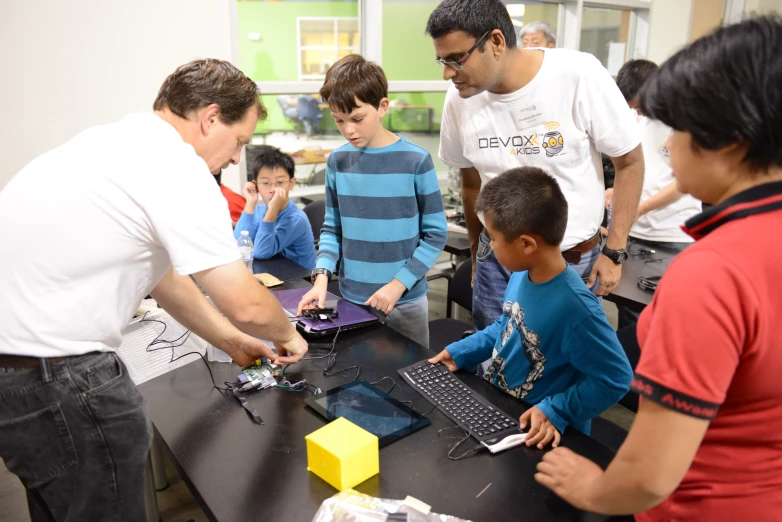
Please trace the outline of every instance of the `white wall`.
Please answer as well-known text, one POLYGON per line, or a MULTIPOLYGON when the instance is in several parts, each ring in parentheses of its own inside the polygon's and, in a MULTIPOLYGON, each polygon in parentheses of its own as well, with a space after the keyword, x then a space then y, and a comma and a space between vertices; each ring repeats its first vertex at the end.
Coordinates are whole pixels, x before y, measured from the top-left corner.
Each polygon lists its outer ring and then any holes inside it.
POLYGON ((753 13, 761 15, 761 14, 782 13, 782 0, 746 0, 745 5, 745 12, 747 16, 751 15, 753 13))
MULTIPOLYGON (((199 56, 232 60, 231 19, 234 0, 81 0, 70 2, 46 0, 1 0, 0 5, 0 54, 4 66, 0 88, 0 189, 28 162, 41 153, 64 142, 84 128, 117 120, 130 111, 149 111, 162 81, 179 65, 199 56)), ((237 189, 239 185, 238 167, 223 175, 224 182, 237 189)))
POLYGON ((647 54, 648 59, 660 64, 681 48, 688 43, 692 9, 692 0, 653 0, 650 12, 649 44, 647 54))

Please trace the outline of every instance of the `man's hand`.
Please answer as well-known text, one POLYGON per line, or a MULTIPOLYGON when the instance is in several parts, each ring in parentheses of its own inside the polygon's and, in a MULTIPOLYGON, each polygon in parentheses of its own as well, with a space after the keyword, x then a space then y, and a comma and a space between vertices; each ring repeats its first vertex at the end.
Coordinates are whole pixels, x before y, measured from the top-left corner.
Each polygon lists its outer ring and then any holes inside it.
POLYGON ((561 434, 542 411, 536 407, 532 407, 523 413, 520 418, 520 428, 524 430, 529 422, 530 426, 526 439, 525 444, 529 447, 537 444, 538 449, 542 449, 551 441, 553 449, 557 447, 561 439, 561 434))
POLYGON ((537 466, 538 473, 534 474, 536 481, 548 488, 575 507, 589 511, 595 511, 590 502, 590 489, 592 484, 604 474, 603 470, 591 461, 565 448, 560 447, 546 453, 541 461, 537 466))
POLYGON ((274 360, 275 364, 292 364, 298 362, 301 358, 308 350, 308 343, 302 338, 298 332, 294 330, 293 334, 288 341, 280 343, 275 343, 275 348, 277 349, 278 357, 274 360))
POLYGON ((229 354, 234 361, 239 365, 243 367, 253 364, 256 360, 265 357, 271 360, 278 358, 269 346, 254 337, 247 335, 243 335, 237 348, 233 353, 229 354))
POLYGON ((315 303, 317 302, 317 307, 324 308, 328 286, 328 277, 324 274, 319 274, 316 278, 313 288, 303 295, 303 296, 297 307, 297 316, 301 316, 303 310, 307 309, 311 309, 316 307, 315 303))
POLYGON ((275 192, 273 196, 268 205, 268 210, 276 215, 283 211, 288 205, 289 201, 289 191, 284 188, 275 188, 275 192))
POLYGON ((604 197, 604 205, 606 208, 612 205, 613 195, 613 188, 609 188, 605 190, 604 197))
POLYGON ((617 265, 609 258, 602 253, 595 263, 586 284, 590 288, 594 285, 597 277, 601 279, 598 287, 593 293, 598 296, 605 296, 611 293, 618 285, 621 275, 621 265, 617 265))
POLYGON ((373 294, 364 304, 372 307, 386 314, 386 315, 390 314, 399 299, 400 299, 406 288, 402 283, 395 279, 393 279, 390 283, 386 284, 373 294))
POLYGON ((433 358, 427 361, 431 364, 436 364, 441 361, 451 372, 455 372, 459 369, 448 351, 444 349, 438 355, 433 358))
POLYGON ((252 181, 245 183, 242 193, 246 201, 245 212, 250 213, 254 213, 255 206, 257 205, 259 197, 255 183, 256 182, 252 181))

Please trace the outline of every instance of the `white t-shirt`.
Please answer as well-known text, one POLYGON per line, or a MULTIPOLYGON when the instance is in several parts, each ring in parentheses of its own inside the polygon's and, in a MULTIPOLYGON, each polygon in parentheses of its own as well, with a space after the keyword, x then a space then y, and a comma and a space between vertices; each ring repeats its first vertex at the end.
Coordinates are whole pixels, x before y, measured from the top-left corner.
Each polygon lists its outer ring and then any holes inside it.
POLYGON ((501 95, 484 92, 467 99, 461 99, 455 87, 450 88, 446 97, 441 126, 440 157, 445 164, 461 168, 476 167, 484 184, 509 169, 524 166, 540 167, 557 179, 569 205, 568 225, 561 249, 566 250, 592 237, 598 230, 604 211, 604 181, 600 152, 613 157, 621 156, 633 150, 641 142, 637 121, 627 110, 627 104, 609 73, 595 57, 589 54, 563 49, 541 49, 545 54, 541 69, 529 84, 511 94, 501 95))
MULTIPOLYGON (((688 219, 701 212, 701 202, 689 195, 686 195, 674 203, 641 216, 631 227, 630 236, 651 241, 666 242, 694 242, 693 238, 682 231, 680 226, 688 219)), ((637 118, 641 129, 645 166, 645 174, 641 202, 647 200, 674 181, 672 169, 667 161, 668 153, 665 143, 672 129, 662 123, 637 114, 635 110, 629 109, 637 118)))
POLYGON ((190 274, 234 261, 239 258, 227 206, 208 167, 170 124, 153 114, 131 114, 116 123, 87 129, 66 143, 36 158, 19 172, 0 194, 0 353, 44 357, 76 355, 93 351, 110 351, 121 346, 121 330, 132 317, 141 301, 157 284, 172 265, 179 274, 190 274))

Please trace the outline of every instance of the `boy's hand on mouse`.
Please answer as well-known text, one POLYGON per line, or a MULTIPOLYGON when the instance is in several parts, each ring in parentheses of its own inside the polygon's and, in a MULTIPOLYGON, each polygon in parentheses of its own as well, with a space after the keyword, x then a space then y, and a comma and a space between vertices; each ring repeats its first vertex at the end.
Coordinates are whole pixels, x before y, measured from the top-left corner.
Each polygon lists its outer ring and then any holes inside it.
POLYGON ((530 426, 525 443, 528 447, 536 444, 539 450, 544 447, 550 442, 552 442, 552 447, 556 448, 559 444, 561 437, 560 433, 543 412, 536 407, 532 407, 523 413, 520 418, 520 428, 524 430, 529 422, 530 426))
POLYGON ((383 286, 368 299, 364 304, 372 307, 386 314, 390 314, 397 302, 405 291, 406 287, 402 283, 394 278, 391 282, 383 286))
POLYGON ((303 295, 303 296, 297 307, 297 317, 301 316, 303 310, 308 309, 315 308, 314 302, 317 302, 317 307, 321 308, 325 307, 326 296, 328 288, 328 277, 324 274, 319 274, 316 278, 313 288, 303 295))
POLYGON ((455 362, 448 351, 444 348, 438 355, 433 358, 427 361, 431 364, 436 364, 440 362, 444 364, 452 373, 458 370, 458 368, 455 362))

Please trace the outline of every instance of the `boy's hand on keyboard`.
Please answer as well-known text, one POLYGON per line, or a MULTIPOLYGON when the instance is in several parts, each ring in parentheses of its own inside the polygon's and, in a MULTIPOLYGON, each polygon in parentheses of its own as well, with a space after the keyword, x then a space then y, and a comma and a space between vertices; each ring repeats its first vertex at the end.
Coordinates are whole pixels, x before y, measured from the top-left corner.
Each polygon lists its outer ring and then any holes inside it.
POLYGON ((525 429, 529 423, 529 428, 525 444, 531 446, 536 445, 540 450, 552 441, 552 447, 557 448, 561 439, 561 435, 544 413, 536 407, 532 407, 523 413, 520 418, 520 428, 525 429))
POLYGON ((406 288, 402 283, 395 279, 385 285, 375 292, 364 304, 372 307, 386 314, 390 314, 399 299, 400 299, 406 288))
POLYGON ((442 350, 437 356, 427 361, 431 364, 436 364, 439 362, 443 363, 452 373, 458 370, 458 368, 456 364, 447 350, 442 350))

